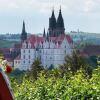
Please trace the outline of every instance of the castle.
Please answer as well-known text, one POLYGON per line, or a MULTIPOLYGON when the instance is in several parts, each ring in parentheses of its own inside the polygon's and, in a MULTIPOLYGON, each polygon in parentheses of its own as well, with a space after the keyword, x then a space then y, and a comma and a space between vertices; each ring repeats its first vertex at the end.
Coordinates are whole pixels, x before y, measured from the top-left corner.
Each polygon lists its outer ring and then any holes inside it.
POLYGON ((41 63, 44 67, 48 67, 49 68, 51 66, 57 67, 62 64, 64 63, 64 59, 66 55, 71 55, 73 46, 73 42, 70 36, 66 34, 65 33, 64 21, 62 15, 61 9, 60 7, 59 14, 57 20, 56 20, 54 12, 54 10, 53 9, 52 14, 50 18, 49 19, 49 25, 48 32, 46 33, 44 28, 44 32, 42 37, 35 35, 31 35, 28 39, 27 37, 27 33, 25 29, 25 22, 23 22, 23 25, 21 37, 21 42, 20 55, 15 59, 14 60, 14 66, 15 68, 19 68, 21 70, 28 70, 30 69, 32 64, 34 61, 34 60, 38 58, 41 62, 41 63))

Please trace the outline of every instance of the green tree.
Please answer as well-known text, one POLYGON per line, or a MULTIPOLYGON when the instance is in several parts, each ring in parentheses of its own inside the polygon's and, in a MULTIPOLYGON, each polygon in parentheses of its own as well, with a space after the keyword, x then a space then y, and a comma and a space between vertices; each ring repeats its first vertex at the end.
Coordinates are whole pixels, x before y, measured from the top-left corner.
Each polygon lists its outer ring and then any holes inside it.
POLYGON ((41 63, 39 59, 36 59, 33 63, 31 67, 31 70, 29 72, 31 76, 35 79, 37 79, 39 73, 43 70, 43 65, 42 67, 41 63))
POLYGON ((70 71, 74 74, 79 70, 80 70, 81 67, 84 71, 84 73, 90 75, 88 74, 93 74, 91 72, 92 70, 89 64, 86 60, 86 58, 80 55, 77 51, 73 51, 72 55, 67 55, 65 58, 65 62, 61 67, 60 65, 60 69, 61 69, 63 74, 70 71))

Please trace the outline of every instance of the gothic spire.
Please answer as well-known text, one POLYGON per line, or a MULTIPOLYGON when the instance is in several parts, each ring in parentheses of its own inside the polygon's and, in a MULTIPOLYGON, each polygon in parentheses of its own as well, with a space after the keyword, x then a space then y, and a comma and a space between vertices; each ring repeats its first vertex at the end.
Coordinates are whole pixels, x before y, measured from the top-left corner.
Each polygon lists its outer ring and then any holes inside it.
POLYGON ((21 36, 21 40, 22 42, 27 39, 27 33, 25 27, 25 22, 23 21, 22 31, 21 36))
POLYGON ((64 28, 64 21, 62 16, 61 5, 60 7, 59 14, 57 20, 57 28, 64 28))
POLYGON ((23 22, 22 33, 25 33, 26 32, 25 27, 25 23, 23 19, 23 22))
POLYGON ((50 18, 49 19, 49 36, 53 36, 53 32, 56 28, 56 20, 54 12, 54 8, 52 11, 52 14, 50 18))
POLYGON ((44 27, 43 37, 46 37, 45 29, 44 27))
POLYGON ((55 17, 54 11, 54 7, 52 10, 52 17, 55 17))
POLYGON ((47 35, 46 40, 49 41, 49 33, 47 31, 47 35))

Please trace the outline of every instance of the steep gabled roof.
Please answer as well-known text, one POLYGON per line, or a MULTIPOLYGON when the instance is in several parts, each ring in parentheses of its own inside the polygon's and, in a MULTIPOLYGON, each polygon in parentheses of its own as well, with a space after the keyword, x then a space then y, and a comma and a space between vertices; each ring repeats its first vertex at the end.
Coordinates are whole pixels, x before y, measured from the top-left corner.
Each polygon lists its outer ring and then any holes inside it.
POLYGON ((69 44, 73 43, 71 37, 69 35, 63 34, 61 35, 57 37, 56 36, 55 42, 59 42, 58 43, 63 41, 65 37, 66 39, 67 40, 69 44))
MULTIPOLYGON (((51 41, 55 43, 56 44, 57 42, 59 46, 65 38, 67 40, 69 44, 72 44, 73 42, 70 36, 68 35, 63 34, 57 37, 49 37, 49 41, 51 41)), ((32 46, 33 49, 35 46, 35 44, 39 44, 44 42, 46 39, 44 37, 40 37, 35 35, 31 35, 26 41, 26 42, 30 42, 32 46)))
POLYGON ((35 47, 35 43, 39 44, 41 41, 41 43, 44 42, 45 38, 44 37, 40 37, 35 35, 32 35, 26 40, 32 44, 32 47, 35 47))

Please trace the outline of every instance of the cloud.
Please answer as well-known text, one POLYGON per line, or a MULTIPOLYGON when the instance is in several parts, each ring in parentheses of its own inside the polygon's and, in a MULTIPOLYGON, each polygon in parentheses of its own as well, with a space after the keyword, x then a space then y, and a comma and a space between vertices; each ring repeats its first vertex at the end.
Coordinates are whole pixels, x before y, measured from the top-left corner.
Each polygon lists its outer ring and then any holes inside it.
MULTIPOLYGON (((17 31, 16 27, 19 25, 18 21, 23 19, 28 20, 32 27, 32 31, 33 31, 33 24, 35 24, 37 25, 34 25, 35 29, 34 27, 34 31, 36 28, 39 29, 45 25, 48 25, 48 18, 51 14, 51 11, 54 6, 56 17, 58 16, 58 12, 61 4, 63 16, 65 20, 65 24, 72 28, 79 27, 81 25, 83 28, 83 25, 89 27, 91 28, 89 29, 94 29, 90 27, 92 21, 94 21, 95 25, 95 26, 92 27, 96 27, 100 26, 98 22, 99 22, 100 14, 100 0, 0 0, 0 21, 1 23, 0 23, 1 27, 3 27, 2 24, 6 25, 7 21, 9 24, 14 23, 11 25, 10 32, 13 28, 14 30, 15 20, 17 24, 16 26, 15 28, 17 31), (98 23, 98 25, 96 26, 96 23, 98 23), (47 18, 47 20, 44 19, 47 18), (71 24, 72 26, 69 25, 71 24), (38 19, 38 23, 37 21, 38 19), (43 25, 41 25, 42 23, 43 25), (5 24, 4 23, 5 21, 5 24), (39 27, 36 27, 37 26, 39 27)), ((7 27, 9 28, 8 25, 7 27)), ((93 23, 92 25, 94 25, 93 23)), ((96 31, 96 28, 95 29, 96 31)), ((99 28, 98 29, 99 31, 99 28)))
POLYGON ((25 11, 26 13, 34 11, 35 12, 43 13, 47 13, 50 12, 50 11, 54 5, 55 10, 58 10, 61 4, 63 11, 64 11, 69 14, 70 13, 84 13, 84 12, 88 13, 94 11, 95 9, 98 10, 95 8, 99 8, 100 11, 100 9, 98 3, 99 2, 100 4, 100 1, 98 0, 73 0, 75 1, 71 0, 0 0, 0 12, 6 11, 10 12, 8 11, 19 11, 21 12, 25 11))

